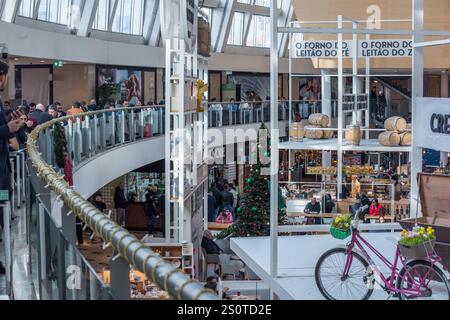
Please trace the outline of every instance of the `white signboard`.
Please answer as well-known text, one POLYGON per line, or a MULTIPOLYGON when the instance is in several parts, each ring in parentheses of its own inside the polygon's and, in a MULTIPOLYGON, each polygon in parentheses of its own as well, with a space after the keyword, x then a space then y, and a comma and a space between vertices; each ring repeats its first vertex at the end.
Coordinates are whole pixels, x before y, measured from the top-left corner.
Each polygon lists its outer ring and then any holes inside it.
POLYGON ((359 41, 359 45, 358 52, 360 57, 387 57, 391 58, 402 57, 412 57, 413 48, 412 45, 412 40, 392 39, 376 39, 372 40, 363 40, 359 41))
POLYGON ((417 111, 415 116, 417 120, 415 128, 414 141, 413 140, 414 145, 419 147, 437 150, 438 151, 450 152, 450 99, 446 98, 417 98, 417 111))
MULTIPOLYGON (((332 40, 330 41, 299 41, 293 42, 293 47, 292 58, 338 58, 338 40, 332 40)), ((351 57, 352 45, 352 41, 343 41, 342 46, 342 51, 343 57, 351 57)))
MULTIPOLYGON (((371 57, 372 58, 391 58, 412 57, 413 48, 411 40, 393 39, 375 39, 371 40, 362 40, 358 41, 358 56, 361 58, 371 57)), ((293 41, 292 46, 292 58, 338 58, 338 40, 320 41, 303 41, 293 41)), ((343 40, 343 58, 353 58, 352 48, 354 43, 350 40, 343 40)))

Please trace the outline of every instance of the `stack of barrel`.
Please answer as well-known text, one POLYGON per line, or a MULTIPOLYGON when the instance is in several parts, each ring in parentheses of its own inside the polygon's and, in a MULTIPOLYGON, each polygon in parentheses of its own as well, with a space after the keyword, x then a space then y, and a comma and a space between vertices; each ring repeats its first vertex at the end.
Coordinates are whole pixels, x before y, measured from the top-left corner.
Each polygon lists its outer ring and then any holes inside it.
POLYGON ((317 113, 315 114, 311 114, 308 119, 308 123, 304 127, 305 133, 305 137, 309 139, 332 139, 334 136, 334 130, 322 130, 329 127, 330 119, 328 115, 317 113))
POLYGON ((380 144, 386 146, 410 146, 412 142, 412 135, 411 131, 405 131, 410 127, 405 119, 401 117, 391 117, 385 121, 384 126, 387 131, 380 134, 379 139, 380 144))
POLYGON ((198 17, 198 53, 206 57, 209 57, 211 53, 211 29, 209 24, 206 20, 201 17, 198 17))

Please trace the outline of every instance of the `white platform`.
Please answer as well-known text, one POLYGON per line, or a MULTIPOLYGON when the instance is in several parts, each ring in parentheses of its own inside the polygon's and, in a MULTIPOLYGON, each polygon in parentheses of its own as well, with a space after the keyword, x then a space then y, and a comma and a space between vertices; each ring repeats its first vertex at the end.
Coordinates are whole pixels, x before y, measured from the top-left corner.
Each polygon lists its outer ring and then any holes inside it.
MULTIPOLYGON (((274 292, 283 300, 324 300, 315 283, 314 272, 315 266, 320 256, 328 250, 338 246, 345 246, 349 239, 341 241, 333 238, 329 235, 305 236, 287 237, 278 237, 279 253, 279 278, 272 278, 270 275, 270 237, 256 238, 231 238, 231 249, 268 285, 273 288, 274 292)), ((384 233, 364 233, 364 237, 381 253, 392 262, 395 256, 396 242, 399 237, 398 233, 382 232, 384 233)), ((375 289, 371 299, 380 300, 387 299, 388 295, 382 289, 375 289)), ((371 255, 375 263, 380 266, 380 270, 385 273, 389 270, 376 258, 371 255)))
MULTIPOLYGON (((279 149, 294 150, 310 150, 333 151, 338 151, 338 140, 336 139, 314 140, 316 139, 304 139, 304 142, 284 142, 279 144, 279 149)), ((412 152, 412 146, 399 146, 389 147, 381 145, 377 139, 369 139, 367 140, 363 139, 360 146, 344 145, 342 148, 343 151, 369 151, 376 152, 412 152)))

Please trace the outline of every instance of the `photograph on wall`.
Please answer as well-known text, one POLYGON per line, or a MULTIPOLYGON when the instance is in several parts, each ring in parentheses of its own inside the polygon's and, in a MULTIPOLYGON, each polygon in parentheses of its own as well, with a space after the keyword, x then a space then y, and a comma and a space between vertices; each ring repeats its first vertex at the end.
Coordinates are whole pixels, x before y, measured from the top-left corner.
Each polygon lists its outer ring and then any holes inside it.
POLYGON ((100 100, 110 98, 108 99, 127 101, 132 105, 137 105, 139 100, 142 104, 143 100, 143 73, 141 70, 110 67, 99 67, 97 70, 97 86, 100 100))
POLYGON ((246 101, 263 100, 270 95, 270 77, 267 75, 233 75, 229 77, 229 83, 240 86, 240 97, 246 101))

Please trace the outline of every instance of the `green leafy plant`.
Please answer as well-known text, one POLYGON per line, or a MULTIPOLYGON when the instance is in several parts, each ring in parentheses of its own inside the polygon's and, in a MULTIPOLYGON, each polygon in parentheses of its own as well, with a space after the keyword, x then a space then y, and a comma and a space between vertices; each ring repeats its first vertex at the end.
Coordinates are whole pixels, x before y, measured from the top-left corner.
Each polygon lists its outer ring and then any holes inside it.
POLYGON ((60 122, 54 124, 52 132, 53 141, 53 145, 55 160, 56 165, 60 168, 64 168, 65 164, 65 160, 64 156, 66 151, 66 143, 65 132, 64 128, 60 122))
POLYGON ((436 239, 435 232, 435 231, 432 227, 428 227, 426 230, 425 227, 421 227, 416 225, 411 231, 404 229, 401 234, 401 240, 400 238, 399 243, 400 245, 409 246, 417 246, 429 241, 434 240, 436 239))
POLYGON ((110 99, 117 100, 118 97, 117 97, 120 92, 120 84, 109 82, 107 82, 97 88, 98 95, 99 97, 99 101, 100 105, 103 105, 107 103, 110 99))

